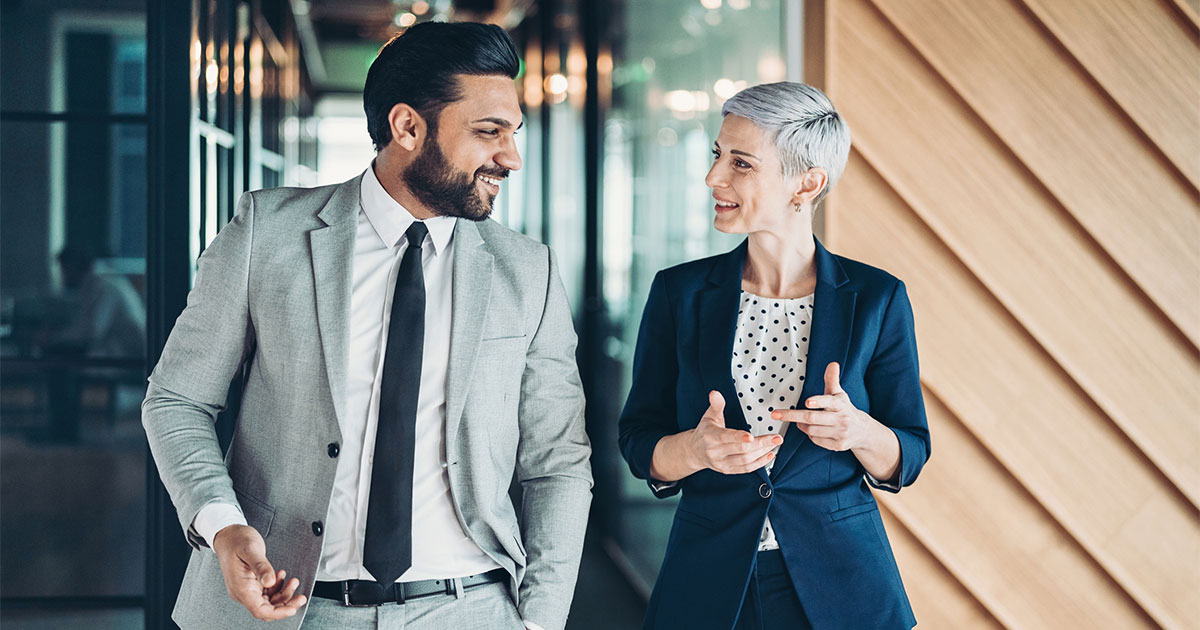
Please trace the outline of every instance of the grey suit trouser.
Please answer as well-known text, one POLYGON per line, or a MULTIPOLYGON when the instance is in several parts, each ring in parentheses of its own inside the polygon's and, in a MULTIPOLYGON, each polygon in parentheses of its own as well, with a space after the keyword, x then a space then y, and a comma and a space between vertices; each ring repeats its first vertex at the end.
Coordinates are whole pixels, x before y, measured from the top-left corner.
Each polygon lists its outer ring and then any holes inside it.
POLYGON ((402 605, 394 603, 371 607, 347 607, 333 600, 316 597, 310 599, 302 626, 302 630, 356 630, 360 629, 383 630, 524 630, 524 625, 511 598, 507 583, 497 582, 479 586, 465 591, 461 600, 444 594, 411 600, 402 605))

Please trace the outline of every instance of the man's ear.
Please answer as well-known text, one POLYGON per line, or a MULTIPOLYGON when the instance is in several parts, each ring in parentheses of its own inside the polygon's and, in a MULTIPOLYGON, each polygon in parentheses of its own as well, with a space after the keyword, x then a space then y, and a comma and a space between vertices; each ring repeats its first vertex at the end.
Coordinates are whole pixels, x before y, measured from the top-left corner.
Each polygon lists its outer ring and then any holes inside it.
POLYGON ((428 128, 425 120, 413 107, 404 103, 398 103, 389 111, 388 120, 393 143, 408 151, 414 151, 419 148, 424 140, 428 128))

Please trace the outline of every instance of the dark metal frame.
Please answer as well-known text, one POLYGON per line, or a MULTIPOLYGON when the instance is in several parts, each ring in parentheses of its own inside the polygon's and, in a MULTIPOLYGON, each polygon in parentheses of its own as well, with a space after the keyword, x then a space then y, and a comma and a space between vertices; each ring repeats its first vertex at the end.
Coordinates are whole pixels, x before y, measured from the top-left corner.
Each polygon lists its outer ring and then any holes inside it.
MULTIPOLYGON (((147 235, 147 370, 157 363, 173 323, 186 304, 190 274, 189 235, 191 111, 190 46, 194 19, 192 2, 150 1, 147 8, 147 113, 149 120, 147 139, 148 176, 147 235)), ((147 456, 147 547, 145 628, 175 628, 169 614, 180 588, 189 550, 179 530, 177 515, 159 478, 152 457, 147 456)))

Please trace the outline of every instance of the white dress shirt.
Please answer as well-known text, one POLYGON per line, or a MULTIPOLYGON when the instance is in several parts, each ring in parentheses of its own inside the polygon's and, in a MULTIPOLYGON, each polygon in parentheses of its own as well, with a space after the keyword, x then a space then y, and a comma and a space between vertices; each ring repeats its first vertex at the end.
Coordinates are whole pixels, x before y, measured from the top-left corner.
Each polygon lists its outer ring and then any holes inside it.
MULTIPOLYGON (((323 549, 317 573, 317 580, 374 579, 362 564, 384 352, 393 292, 401 260, 408 246, 404 234, 415 218, 385 191, 371 168, 366 169, 361 182, 361 210, 358 216, 354 252, 345 417, 340 419, 343 440, 325 526, 323 549)), ((413 498, 412 565, 398 581, 461 577, 500 568, 465 533, 454 510, 446 468, 445 451, 445 393, 451 332, 454 217, 435 217, 424 221, 429 231, 421 253, 426 292, 425 333, 416 425, 413 498)), ((196 531, 208 541, 225 525, 246 523, 236 506, 215 502, 203 507, 194 521, 196 531)))

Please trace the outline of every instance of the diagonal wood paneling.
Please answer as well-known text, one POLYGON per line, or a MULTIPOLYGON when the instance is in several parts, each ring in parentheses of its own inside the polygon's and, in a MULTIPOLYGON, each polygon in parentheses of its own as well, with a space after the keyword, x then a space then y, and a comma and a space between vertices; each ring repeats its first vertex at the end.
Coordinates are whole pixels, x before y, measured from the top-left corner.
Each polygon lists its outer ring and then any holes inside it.
MULTIPOLYGON (((1004 469, 930 391, 926 390, 930 427, 938 438, 938 460, 904 496, 880 495, 888 512, 925 547, 1009 630, 1080 627, 1156 628, 1156 624, 1004 469)), ((961 628, 971 626, 930 623, 930 627, 961 628)), ((923 624, 931 620, 917 617, 923 624)))
MULTIPOLYGON (((1059 45, 1025 11, 1006 0, 966 3, 955 0, 915 0, 880 2, 874 4, 954 90, 1031 172, 1102 246, 1195 344, 1200 342, 1200 302, 1189 292, 1191 279, 1200 273, 1200 250, 1194 246, 1200 236, 1200 209, 1196 202, 1196 189, 1174 175, 1156 148, 1059 45), (1154 200, 1153 212, 1140 212, 1138 221, 1130 221, 1130 212, 1149 201, 1154 200), (1164 262, 1182 266, 1192 274, 1162 274, 1164 262)), ((1174 142, 1190 150, 1188 164, 1200 156, 1200 137, 1190 132, 1174 142)), ((1195 55, 1196 47, 1188 41, 1185 52, 1195 55)), ((1176 119, 1193 120, 1176 112, 1176 119)))
POLYGON ((825 205, 825 236, 832 249, 890 270, 907 281, 914 305, 934 446, 933 459, 917 486, 881 500, 908 589, 923 626, 957 628, 1193 627, 1200 604, 1200 197, 1200 24, 1193 0, 981 0, 809 0, 806 4, 806 76, 829 93, 853 128, 855 148, 846 175, 825 205))
POLYGON ((884 506, 881 511, 888 537, 901 571, 903 581, 921 628, 946 629, 1005 630, 1004 626, 990 614, 946 567, 942 564, 884 506))
MULTIPOLYGON (((1003 1, 969 5, 952 3, 959 11, 941 11, 937 21, 927 11, 938 8, 937 3, 877 3, 887 17, 941 72, 944 78, 1020 159, 1093 235, 1102 236, 1100 243, 1150 293, 1168 294, 1192 310, 1200 310, 1194 279, 1200 274, 1200 219, 1193 189, 1184 187, 1145 155, 1144 141, 1130 134, 1114 108, 1086 104, 1105 101, 1060 59, 1053 57, 1047 43, 1026 15, 1003 1), (1154 198, 1154 210, 1130 220, 1130 209, 1144 204, 1154 198), (1115 184, 1138 183, 1138 187, 1115 184)), ((1194 377, 1154 394, 1163 406, 1152 410, 1120 396, 1121 386, 1139 366, 1126 361, 1126 371, 1079 369, 1070 355, 1062 358, 1090 394, 1183 486, 1200 472, 1200 434, 1193 433, 1190 440, 1179 440, 1170 433, 1156 432, 1170 427, 1172 415, 1195 405, 1194 377), (1146 427, 1143 418, 1165 413, 1158 427, 1146 427)), ((1080 349, 1095 343, 1079 334, 1080 349)), ((1200 155, 1199 137, 1187 140, 1200 155)), ((1200 324, 1200 318, 1188 313, 1185 318, 1200 324)), ((1091 333, 1092 327, 1082 327, 1080 333, 1091 333)))
POLYGON ((1200 29, 1200 0, 1170 0, 1183 20, 1192 24, 1195 28, 1200 29))
MULTIPOLYGON (((915 309, 923 378, 1003 468, 1124 591, 1166 628, 1181 628, 1199 603, 1200 583, 1193 565, 1182 558, 1200 557, 1200 521, 1195 510, 1062 371, 1007 310, 855 151, 838 190, 836 250, 892 271, 907 282, 915 309), (1136 521, 1140 530, 1124 527, 1136 521)), ((934 473, 888 503, 917 536, 928 530, 931 542, 963 535, 971 544, 947 553, 946 566, 955 567, 953 557, 997 544, 974 520, 936 509, 938 495, 984 473, 969 470, 988 462, 957 458, 971 446, 953 438, 943 422, 934 427, 933 462, 949 457, 952 477, 941 484, 934 473), (913 509, 929 485, 935 498, 913 509)), ((1026 581, 1026 564, 1006 555, 965 568, 959 578, 967 585, 975 572, 986 572, 1006 582, 1026 581)), ((1007 509, 991 515, 1000 526, 1022 529, 1030 526, 1031 512, 1007 509)), ((1012 591, 995 597, 1014 611, 1033 604, 1022 593, 1012 591)), ((982 602, 1009 626, 995 602, 982 602)))
MULTIPOLYGON (((1200 430, 1178 421, 1200 408, 1200 367, 1193 348, 1161 315, 1098 244, 1072 218, 966 104, 866 1, 837 2, 832 60, 837 88, 834 98, 851 122, 858 148, 923 219, 1087 393, 1193 502, 1200 505, 1200 430)), ((1166 275, 1181 273, 1175 263, 1161 270, 1166 275)), ((838 216, 829 217, 836 236, 838 216)))
POLYGON ((1179 14, 1169 0, 1160 0, 1160 7, 1152 1, 1095 2, 1088 0, 1022 0, 1040 23, 1049 31, 1163 152, 1195 188, 1200 183, 1200 116, 1195 111, 1200 100, 1200 74, 1196 66, 1196 50, 1200 42, 1200 28, 1179 14))

